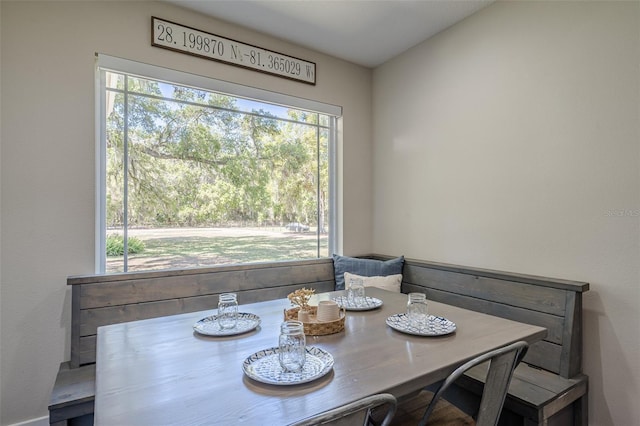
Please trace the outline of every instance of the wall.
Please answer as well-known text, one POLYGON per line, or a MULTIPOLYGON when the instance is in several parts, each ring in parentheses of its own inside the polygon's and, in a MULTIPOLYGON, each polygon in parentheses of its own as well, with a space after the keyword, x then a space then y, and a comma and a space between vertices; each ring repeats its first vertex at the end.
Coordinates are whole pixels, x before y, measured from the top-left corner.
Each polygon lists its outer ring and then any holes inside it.
MULTIPOLYGON (((1 121, 2 113, 2 103, 0 97, 0 165, 2 161, 2 134, 1 129, 2 119, 1 121)), ((2 317, 0 314, 0 367, 2 364, 2 355, 1 351, 2 343, 2 317)), ((0 196, 0 242, 2 241, 2 199, 0 196)), ((2 305, 2 293, 1 289, 2 277, 2 262, 0 262, 0 308, 2 305)), ((1 49, 0 51, 0 94, 1 92, 2 68, 2 60, 1 49)), ((3 400, 2 397, 3 392, 0 385, 0 402, 3 400)), ((0 46, 2 46, 2 31, 0 31, 0 46)), ((0 243, 0 259, 2 258, 2 246, 0 243)), ((0 6, 0 23, 2 19, 2 9, 0 6)), ((0 172, 0 189, 2 186, 2 177, 0 172)), ((1 372, 0 374, 0 382, 1 380, 1 372)))
POLYGON ((2 93, 1 240, 1 385, 2 399, 0 423, 4 425, 46 415, 49 396, 59 363, 69 359, 70 292, 66 288, 66 276, 94 272, 94 174, 95 170, 94 113, 94 53, 98 52, 342 106, 344 121, 341 131, 345 143, 339 147, 339 165, 348 164, 343 176, 341 167, 344 239, 343 250, 347 253, 367 253, 371 246, 371 71, 300 47, 169 5, 154 2, 72 1, 17 2, 4 0, 0 2, 1 18, 2 93), (317 62, 317 86, 312 86, 177 53, 150 46, 150 19, 153 15, 308 60, 317 62))
POLYGON ((639 324, 640 248, 640 2, 498 2, 374 70, 373 86, 374 184, 374 252, 591 282, 591 291, 585 294, 584 370, 590 377, 590 425, 636 425, 640 414, 639 324))

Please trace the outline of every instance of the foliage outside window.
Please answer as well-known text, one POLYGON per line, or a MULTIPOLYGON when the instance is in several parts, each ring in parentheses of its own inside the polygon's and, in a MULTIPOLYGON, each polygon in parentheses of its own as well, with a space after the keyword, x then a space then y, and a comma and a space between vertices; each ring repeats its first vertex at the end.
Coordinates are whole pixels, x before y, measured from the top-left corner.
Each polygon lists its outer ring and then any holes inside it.
POLYGON ((335 120, 327 115, 240 98, 201 89, 101 69, 104 105, 103 138, 105 144, 104 175, 104 238, 113 244, 114 236, 121 236, 124 246, 117 255, 111 256, 105 251, 107 272, 205 266, 217 264, 309 258, 329 255, 329 146, 335 120), (126 249, 134 243, 136 250, 126 249))

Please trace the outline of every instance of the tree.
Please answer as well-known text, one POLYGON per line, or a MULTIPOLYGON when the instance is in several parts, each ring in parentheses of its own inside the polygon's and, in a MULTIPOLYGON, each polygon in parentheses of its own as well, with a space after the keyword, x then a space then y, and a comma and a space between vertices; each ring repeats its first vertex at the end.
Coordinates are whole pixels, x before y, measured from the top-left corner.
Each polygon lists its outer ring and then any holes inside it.
MULTIPOLYGON (((235 98, 205 91, 136 78, 127 77, 127 96, 121 90, 115 94, 112 110, 107 117, 107 217, 109 226, 122 226, 123 218, 125 139, 127 140, 128 220, 130 226, 163 226, 176 225, 199 226, 241 221, 261 222, 266 221, 282 222, 292 220, 310 222, 317 217, 316 207, 320 203, 323 217, 327 194, 326 135, 320 135, 317 125, 318 115, 291 110, 288 122, 284 121, 265 110, 259 109, 248 113, 239 111, 235 98), (318 158, 323 166, 318 174, 318 158), (318 139, 322 148, 318 153, 318 139)), ((125 79, 121 79, 119 89, 124 90, 125 79)), ((324 219, 318 223, 323 230, 324 219)))

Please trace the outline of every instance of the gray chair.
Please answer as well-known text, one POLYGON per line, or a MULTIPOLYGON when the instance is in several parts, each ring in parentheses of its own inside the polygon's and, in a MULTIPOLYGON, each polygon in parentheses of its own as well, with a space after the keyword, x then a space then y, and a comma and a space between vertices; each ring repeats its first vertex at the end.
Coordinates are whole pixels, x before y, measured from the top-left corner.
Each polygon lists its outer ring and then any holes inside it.
POLYGON ((379 408, 375 411, 379 414, 384 410, 384 416, 380 426, 389 426, 395 413, 397 404, 396 398, 390 394, 376 394, 325 412, 320 413, 312 417, 307 418, 292 424, 289 426, 302 426, 331 425, 336 426, 341 425, 345 426, 370 425, 370 412, 375 408, 379 408))
POLYGON ((423 391, 416 397, 400 404, 398 408, 398 415, 391 424, 396 426, 435 425, 464 425, 493 426, 497 425, 508 390, 513 372, 526 353, 528 346, 526 342, 516 342, 516 343, 494 350, 465 363, 448 376, 435 393, 423 391), (489 367, 476 420, 472 418, 461 410, 441 397, 447 389, 453 383, 469 369, 489 360, 489 367))

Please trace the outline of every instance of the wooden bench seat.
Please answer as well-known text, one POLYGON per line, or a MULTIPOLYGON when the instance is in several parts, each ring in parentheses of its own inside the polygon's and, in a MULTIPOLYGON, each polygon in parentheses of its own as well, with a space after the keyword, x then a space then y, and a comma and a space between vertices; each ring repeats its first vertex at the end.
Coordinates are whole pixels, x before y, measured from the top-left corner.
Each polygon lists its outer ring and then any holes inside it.
MULTIPOLYGON (((586 424, 586 404, 581 405, 582 399, 587 394, 588 380, 587 376, 580 374, 568 379, 553 373, 531 367, 524 363, 516 367, 509 389, 508 397, 503 408, 523 419, 521 424, 527 425, 568 424, 586 424), (571 411, 566 409, 572 407, 571 411)), ((479 366, 472 369, 458 381, 457 386, 478 396, 482 394, 482 388, 486 375, 486 367, 479 366)), ((509 425, 513 420, 502 422, 509 425)), ((509 417, 506 413, 505 418, 513 418, 514 416, 509 417)))
POLYGON ((94 410, 95 388, 95 364, 86 365, 78 368, 70 368, 70 362, 63 362, 60 366, 59 370, 52 393, 49 408, 50 424, 58 426, 66 425, 68 420, 73 419, 81 419, 86 418, 86 422, 79 421, 75 423, 86 423, 91 424, 92 417, 94 410))
MULTIPOLYGON (((501 418, 502 424, 544 425, 587 424, 587 403, 588 377, 581 374, 582 316, 582 293, 590 287, 584 283, 407 259, 403 270, 402 293, 417 291, 426 293, 429 299, 548 328, 548 335, 544 340, 533 345, 514 375, 501 418)), ((335 282, 332 258, 311 260, 223 266, 208 268, 69 277, 68 282, 72 289, 71 361, 61 365, 49 406, 51 424, 91 424, 95 392, 95 345, 98 326, 216 308, 218 294, 229 291, 238 292, 240 304, 285 297, 295 289, 306 287, 321 292, 334 290, 335 282)), ((459 384, 460 391, 472 396, 480 394, 483 381, 482 369, 472 370, 459 384)), ((368 257, 386 260, 394 257, 373 255, 368 257)))
MULTIPOLYGON (((588 377, 582 373, 582 293, 590 289, 587 283, 415 260, 406 259, 403 271, 402 293, 417 291, 426 293, 428 299, 518 321, 546 327, 548 332, 544 340, 531 345, 523 361, 515 371, 503 409, 504 424, 543 425, 588 425, 587 403, 588 377)), ((481 394, 486 371, 480 366, 469 371, 457 384, 459 394, 467 396, 456 402, 460 405, 468 405, 468 395, 475 395, 476 400, 481 394)), ((371 256, 385 261, 389 256, 371 256)))

